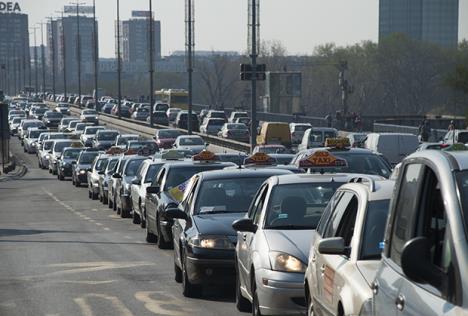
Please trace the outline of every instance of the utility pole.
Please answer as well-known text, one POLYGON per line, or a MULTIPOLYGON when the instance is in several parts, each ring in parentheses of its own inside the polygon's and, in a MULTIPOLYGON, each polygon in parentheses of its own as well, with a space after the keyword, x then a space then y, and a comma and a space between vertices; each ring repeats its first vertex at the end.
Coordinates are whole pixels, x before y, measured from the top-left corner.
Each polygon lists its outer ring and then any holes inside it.
POLYGON ((339 85, 341 90, 342 96, 343 120, 344 118, 344 129, 347 129, 349 127, 348 120, 348 106, 347 102, 349 94, 353 94, 353 89, 346 78, 345 77, 345 71, 348 70, 348 65, 347 61, 340 61, 338 65, 337 65, 339 72, 339 85))
MULTIPOLYGON (((120 38, 120 2, 121 1, 117 0, 117 65, 118 85, 118 117, 120 120, 121 116, 121 69, 120 38)), ((152 113, 150 113, 151 115, 152 117, 152 113)))
POLYGON ((17 55, 16 47, 14 47, 13 50, 12 63, 13 61, 13 95, 16 95, 18 90, 16 89, 18 88, 17 83, 17 72, 18 70, 16 66, 17 66, 17 61, 16 63, 17 55))
POLYGON ((80 27, 79 10, 79 6, 84 4, 86 3, 82 3, 76 2, 77 3, 72 3, 72 5, 76 5, 76 9, 77 29, 77 55, 78 75, 78 87, 79 105, 80 109, 82 107, 81 100, 81 46, 80 27))
POLYGON ((32 27, 30 28, 34 30, 34 59, 35 77, 35 92, 36 96, 38 92, 38 70, 37 57, 38 59, 37 52, 36 33, 37 27, 32 27))
POLYGON ((149 0, 149 55, 149 69, 150 97, 150 126, 153 127, 154 123, 153 113, 154 95, 154 84, 153 80, 154 70, 154 63, 153 52, 154 46, 153 42, 154 38, 153 31, 153 21, 152 4, 152 0, 149 0))
POLYGON ((55 54, 55 39, 54 34, 53 19, 54 18, 50 17, 49 18, 51 33, 51 47, 50 47, 52 55, 52 83, 53 99, 55 102, 56 94, 55 75, 56 74, 55 59, 56 61, 55 54))
MULTIPOLYGON (((29 46, 28 48, 25 44, 25 49, 27 49, 27 53, 26 55, 28 58, 28 70, 29 88, 32 88, 32 79, 31 68, 32 70, 31 63, 30 53, 29 46)), ((30 37, 29 28, 28 31, 28 40, 30 37)), ((30 95, 30 92, 29 93, 30 95)))
POLYGON ((194 38, 193 30, 194 26, 194 17, 193 19, 194 11, 194 0, 186 0, 186 48, 187 67, 188 81, 188 113, 187 126, 188 134, 191 135, 192 133, 192 110, 193 106, 192 102, 193 98, 192 84, 193 66, 193 60, 194 38))
POLYGON ((38 23, 36 23, 40 25, 41 35, 41 54, 42 80, 42 92, 45 97, 46 88, 45 69, 45 53, 44 46, 43 31, 43 27, 44 23, 42 22, 38 23))
POLYGON ((23 79, 23 89, 25 89, 26 85, 26 60, 27 56, 26 52, 26 48, 28 49, 30 48, 26 46, 26 42, 24 39, 23 43, 22 60, 23 79))
POLYGON ((96 11, 96 7, 95 0, 93 0, 93 40, 94 62, 94 79, 95 101, 95 109, 100 111, 100 109, 98 106, 98 70, 99 72, 98 63, 98 39, 97 28, 96 11))
POLYGON ((258 19, 259 13, 259 0, 250 0, 250 26, 249 24, 251 35, 251 50, 250 54, 252 67, 251 92, 251 136, 250 134, 251 151, 253 151, 256 145, 257 125, 257 120, 256 116, 257 106, 256 102, 257 94, 257 55, 258 57, 257 48, 257 31, 259 27, 259 23, 258 19))
POLYGON ((61 41, 62 47, 62 51, 63 71, 63 75, 64 93, 64 97, 67 103, 67 82, 66 63, 66 48, 65 43, 66 45, 65 39, 65 35, 64 18, 63 13, 64 15, 64 11, 56 11, 56 13, 61 13, 61 30, 62 36, 61 41))

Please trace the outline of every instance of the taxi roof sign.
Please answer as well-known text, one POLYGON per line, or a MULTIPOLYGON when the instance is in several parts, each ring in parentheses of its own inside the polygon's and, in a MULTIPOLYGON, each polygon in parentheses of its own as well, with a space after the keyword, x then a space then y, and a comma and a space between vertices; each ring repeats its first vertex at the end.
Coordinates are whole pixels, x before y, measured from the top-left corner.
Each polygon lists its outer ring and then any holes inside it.
POLYGON ((107 150, 106 153, 106 154, 111 155, 119 155, 123 153, 124 153, 124 149, 121 148, 116 146, 113 146, 107 150))
POLYGON ((461 143, 456 143, 442 149, 444 151, 467 151, 468 149, 468 148, 465 144, 461 143))
POLYGON ((170 160, 176 160, 185 158, 185 155, 177 150, 171 149, 170 150, 164 151, 161 155, 161 159, 170 160))
POLYGON ((267 154, 262 152, 258 152, 248 157, 244 160, 244 165, 273 165, 276 161, 276 160, 267 154))
POLYGON ((325 147, 342 148, 346 148, 351 146, 350 141, 347 137, 337 137, 335 138, 326 138, 325 143, 325 147))
POLYGON ((82 148, 83 146, 81 142, 72 142, 70 146, 70 147, 77 148, 82 148))
POLYGON ((138 152, 134 149, 129 149, 125 151, 124 154, 125 155, 136 155, 137 153, 138 152))
POLYGON ((348 166, 346 160, 336 157, 329 152, 325 150, 319 150, 321 151, 316 151, 312 154, 305 158, 299 161, 299 167, 304 168, 327 168, 344 167, 348 166))
POLYGON ((195 161, 212 161, 219 160, 219 156, 218 158, 213 152, 206 150, 202 150, 201 152, 193 156, 192 155, 192 160, 195 161))

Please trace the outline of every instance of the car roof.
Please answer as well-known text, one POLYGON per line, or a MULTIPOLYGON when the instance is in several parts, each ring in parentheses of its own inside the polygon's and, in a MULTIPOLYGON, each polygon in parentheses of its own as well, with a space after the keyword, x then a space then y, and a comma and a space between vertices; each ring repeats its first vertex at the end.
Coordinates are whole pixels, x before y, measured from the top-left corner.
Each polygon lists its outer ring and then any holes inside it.
POLYGON ((282 169, 266 168, 259 168, 255 169, 255 168, 250 169, 246 168, 232 168, 228 169, 225 169, 210 171, 201 172, 201 177, 205 180, 221 179, 230 178, 241 178, 258 176, 262 176, 269 177, 281 174, 292 174, 289 170, 282 169))
POLYGON ((221 165, 219 166, 224 167, 237 166, 233 163, 229 162, 218 161, 200 162, 195 162, 191 160, 168 160, 167 166, 170 168, 177 168, 190 167, 204 165, 221 165))
POLYGON ((376 153, 368 149, 362 148, 354 148, 339 149, 331 147, 318 147, 314 148, 311 148, 300 151, 299 153, 306 153, 311 154, 317 151, 321 151, 326 150, 330 152, 338 153, 355 154, 370 154, 377 155, 376 153))
POLYGON ((361 177, 371 177, 377 179, 384 179, 379 176, 372 176, 359 174, 347 173, 327 173, 321 174, 317 173, 315 174, 295 174, 280 176, 277 177, 277 184, 281 185, 286 184, 305 183, 328 182, 337 182, 346 183, 350 180, 354 178, 361 177))
POLYGON ((449 168, 451 169, 446 171, 452 174, 452 170, 468 170, 468 151, 450 151, 428 150, 423 150, 421 151, 417 151, 408 156, 406 159, 419 158, 423 158, 432 161, 438 168, 449 168), (447 166, 446 162, 448 162, 448 167, 447 166))
POLYGON ((347 183, 340 187, 341 190, 348 189, 356 191, 359 190, 365 190, 368 195, 368 201, 374 201, 390 199, 392 195, 395 182, 392 180, 377 180, 373 181, 372 185, 369 185, 369 182, 363 181, 365 182, 353 183, 347 183))

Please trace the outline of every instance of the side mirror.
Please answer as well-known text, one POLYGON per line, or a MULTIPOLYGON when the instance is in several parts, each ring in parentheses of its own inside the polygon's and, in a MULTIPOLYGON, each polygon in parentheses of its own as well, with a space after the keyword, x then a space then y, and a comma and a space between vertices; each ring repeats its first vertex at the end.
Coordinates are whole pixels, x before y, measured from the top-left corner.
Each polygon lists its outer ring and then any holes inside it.
POLYGON ((253 223, 252 219, 246 218, 242 218, 244 219, 241 219, 234 221, 232 225, 233 229, 239 232, 250 232, 255 233, 257 229, 257 225, 253 223))
POLYGON ((343 238, 341 237, 334 237, 332 238, 327 238, 320 241, 318 245, 318 249, 319 253, 323 254, 334 255, 344 255, 349 256, 350 252, 350 248, 349 247, 345 247, 345 243, 343 238))
POLYGON ((72 161, 71 163, 72 165, 76 165, 77 162, 76 161, 72 161))
POLYGON ((146 193, 149 194, 156 194, 160 193, 160 187, 158 186, 150 186, 146 188, 146 193))
POLYGON ((165 210, 166 217, 167 217, 171 219, 178 219, 187 220, 188 218, 187 214, 178 208, 169 208, 165 210))
POLYGON ((445 275, 438 267, 431 263, 430 254, 431 248, 429 241, 426 237, 416 237, 406 242, 402 250, 401 261, 402 270, 409 279, 417 283, 426 283, 439 288, 443 282, 445 275))
POLYGON ((137 178, 136 178, 132 180, 132 184, 139 185, 141 184, 141 180, 137 178))
POLYGON ((122 177, 119 173, 114 173, 112 176, 112 178, 119 179, 123 178, 122 177))
POLYGON ((105 171, 100 171, 99 170, 98 175, 104 175, 105 173, 105 171))

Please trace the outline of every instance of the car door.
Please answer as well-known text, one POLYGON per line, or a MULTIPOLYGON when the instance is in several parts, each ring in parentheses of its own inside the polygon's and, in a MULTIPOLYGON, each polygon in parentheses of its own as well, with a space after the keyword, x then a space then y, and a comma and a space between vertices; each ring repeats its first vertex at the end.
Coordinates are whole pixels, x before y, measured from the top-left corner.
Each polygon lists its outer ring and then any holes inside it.
POLYGON ((418 201, 415 197, 419 196, 424 172, 424 165, 419 163, 410 163, 402 166, 401 170, 402 174, 395 190, 395 198, 391 200, 390 213, 391 215, 387 224, 387 231, 385 237, 385 248, 382 256, 382 260, 372 287, 374 295, 375 309, 379 315, 397 315, 397 299, 404 277, 401 267, 401 255, 404 244, 412 238, 412 228, 417 216, 418 201))
POLYGON ((346 213, 351 204, 356 198, 353 192, 345 191, 341 196, 326 223, 324 223, 324 229, 321 238, 317 238, 314 243, 313 255, 315 256, 315 278, 316 282, 313 286, 315 290, 314 297, 315 308, 318 310, 328 310, 327 306, 331 306, 333 299, 333 290, 331 286, 333 285, 333 270, 330 269, 330 259, 326 259, 329 256, 318 253, 318 244, 322 238, 326 238, 335 237, 340 228, 341 220, 346 213))
POLYGON ((140 189, 144 187, 143 183, 146 173, 148 169, 149 163, 142 163, 139 168, 138 172, 136 174, 136 178, 139 182, 141 184, 131 184, 131 192, 132 204, 134 207, 139 206, 140 193, 140 189))
MULTIPOLYGON (((251 245, 254 233, 248 232, 238 232, 238 254, 237 252, 238 260, 238 267, 239 279, 241 283, 245 288, 250 289, 250 278, 249 276, 251 260, 251 245)), ((251 206, 247 215, 253 222, 258 221, 261 211, 263 207, 268 190, 268 184, 264 184, 259 190, 251 205, 251 206)), ((260 227, 256 230, 259 231, 260 227)))
MULTIPOLYGON (((150 229, 153 229, 152 225, 156 226, 155 225, 156 221, 156 215, 158 204, 158 195, 160 195, 160 193, 156 193, 158 194, 147 194, 145 204, 147 220, 147 223, 150 223, 150 229)), ((155 180, 152 184, 152 186, 159 186, 161 190, 162 189, 161 185, 162 185, 163 180, 167 171, 164 167, 159 173, 155 180)), ((156 231, 155 228, 154 226, 154 231, 156 231)))

